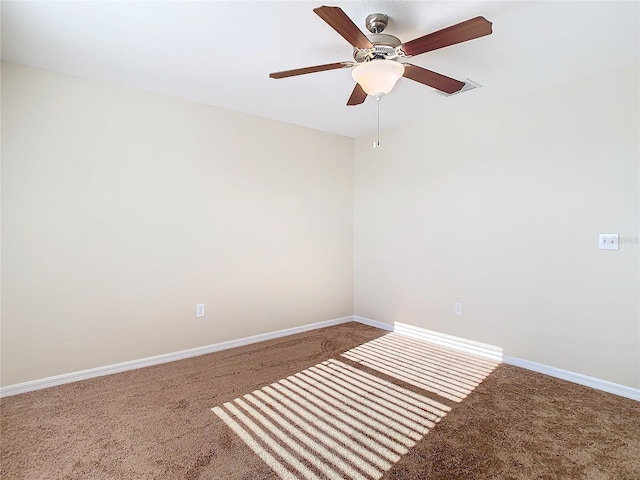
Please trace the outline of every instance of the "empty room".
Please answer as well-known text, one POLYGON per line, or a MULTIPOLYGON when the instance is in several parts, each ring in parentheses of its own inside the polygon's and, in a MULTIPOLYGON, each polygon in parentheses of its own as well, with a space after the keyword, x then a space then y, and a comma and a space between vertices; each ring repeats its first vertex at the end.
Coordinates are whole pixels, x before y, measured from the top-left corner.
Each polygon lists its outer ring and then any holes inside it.
POLYGON ((640 466, 640 2, 352 1, 324 4, 303 1, 1 1, 0 478, 9 479, 431 480, 530 479, 637 480, 640 466))

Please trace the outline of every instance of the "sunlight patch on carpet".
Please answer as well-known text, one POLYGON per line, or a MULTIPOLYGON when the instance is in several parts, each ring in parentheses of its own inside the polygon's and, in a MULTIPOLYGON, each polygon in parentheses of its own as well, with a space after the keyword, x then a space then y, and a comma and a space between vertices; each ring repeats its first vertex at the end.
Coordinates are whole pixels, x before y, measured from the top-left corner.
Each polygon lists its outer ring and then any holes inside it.
POLYGON ((461 352, 395 333, 390 333, 345 352, 342 356, 350 360, 389 376, 456 402, 460 402, 470 393, 498 366, 500 362, 461 352))
POLYGON ((331 359, 220 406, 212 409, 248 446, 284 480, 302 478, 310 480, 331 479, 371 480, 380 478, 450 410, 448 406, 357 369, 337 360, 331 359))

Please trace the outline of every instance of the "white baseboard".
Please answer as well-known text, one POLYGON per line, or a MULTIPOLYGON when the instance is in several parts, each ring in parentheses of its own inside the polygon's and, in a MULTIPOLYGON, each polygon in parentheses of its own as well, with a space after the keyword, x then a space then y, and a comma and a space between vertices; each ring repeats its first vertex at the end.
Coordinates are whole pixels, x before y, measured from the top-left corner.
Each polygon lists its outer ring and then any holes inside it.
POLYGON ((26 382, 0 387, 0 398, 19 394, 82 380, 160 364, 193 357, 224 350, 313 330, 349 322, 354 320, 353 315, 339 318, 266 333, 175 352, 99 367, 58 375, 26 382))
POLYGON ((17 384, 0 387, 0 398, 92 378, 184 359, 273 339, 353 321, 385 330, 410 336, 451 348, 503 361, 508 364, 517 366, 634 400, 640 401, 640 390, 630 387, 518 358, 507 356, 502 357, 502 348, 396 322, 393 325, 359 316, 347 316, 339 318, 242 338, 195 348, 119 363, 25 382, 17 384))
POLYGON ((399 322, 395 322, 393 331, 397 333, 460 351, 502 362, 502 348, 487 344, 426 329, 405 324, 399 322))
POLYGON ((371 326, 388 331, 393 331, 394 329, 393 325, 374 320, 363 317, 358 316, 354 316, 353 319, 354 321, 371 326))
POLYGON ((358 316, 354 316, 354 321, 381 328, 447 347, 490 358, 509 364, 561 379, 634 400, 640 401, 640 389, 634 388, 589 376, 526 360, 515 357, 502 355, 502 348, 478 342, 396 322, 393 327, 388 324, 358 316))
POLYGON ((504 363, 516 366, 578 384, 634 400, 640 401, 640 389, 638 389, 600 379, 542 364, 527 360, 509 356, 503 357, 504 363))

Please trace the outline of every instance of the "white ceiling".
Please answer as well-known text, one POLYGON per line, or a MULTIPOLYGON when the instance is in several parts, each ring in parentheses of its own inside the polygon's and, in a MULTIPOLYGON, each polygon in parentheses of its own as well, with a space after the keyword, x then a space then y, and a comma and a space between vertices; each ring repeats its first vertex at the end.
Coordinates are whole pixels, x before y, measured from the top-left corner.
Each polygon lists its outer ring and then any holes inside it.
MULTIPOLYGON (((2 60, 159 93, 348 136, 372 134, 375 102, 369 99, 361 106, 345 106, 354 85, 348 68, 277 80, 267 78, 271 72, 353 59, 351 46, 311 10, 323 2, 297 1, 120 2, 112 1, 56 2, 2 1, 2 60)), ((494 24, 492 35, 411 58, 410 62, 461 80, 470 79, 483 87, 451 97, 443 97, 430 88, 403 78, 381 102, 382 129, 544 87, 639 62, 640 1, 530 2, 336 1, 327 4, 341 7, 366 34, 364 19, 369 13, 383 12, 391 18, 386 32, 407 41, 481 14, 494 24)))

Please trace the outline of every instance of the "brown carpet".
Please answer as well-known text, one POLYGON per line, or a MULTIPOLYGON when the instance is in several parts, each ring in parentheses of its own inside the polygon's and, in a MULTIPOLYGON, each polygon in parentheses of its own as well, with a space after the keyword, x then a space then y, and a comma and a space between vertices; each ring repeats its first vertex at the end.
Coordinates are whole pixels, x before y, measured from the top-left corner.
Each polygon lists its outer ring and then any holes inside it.
POLYGON ((640 478, 640 403, 507 365, 492 366, 490 362, 409 341, 357 323, 350 323, 181 361, 117 374, 1 399, 1 477, 5 479, 190 479, 373 478, 396 479, 595 479, 636 480, 640 478))

